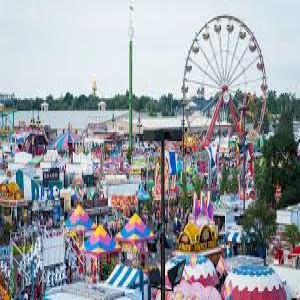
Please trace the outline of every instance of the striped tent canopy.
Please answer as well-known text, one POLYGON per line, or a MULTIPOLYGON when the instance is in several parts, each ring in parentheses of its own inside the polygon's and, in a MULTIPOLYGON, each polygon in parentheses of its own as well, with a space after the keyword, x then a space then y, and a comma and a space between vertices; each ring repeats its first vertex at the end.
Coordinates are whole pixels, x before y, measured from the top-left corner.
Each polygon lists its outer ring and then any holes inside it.
POLYGON ((99 225, 95 230, 88 240, 84 243, 84 247, 85 251, 97 256, 101 255, 105 253, 113 253, 120 252, 121 248, 119 244, 114 241, 108 234, 102 225, 99 225))
POLYGON ((113 271, 105 283, 113 287, 128 288, 134 288, 137 284, 140 278, 140 272, 142 272, 140 269, 128 267, 123 265, 118 264, 113 271))
POLYGON ((65 151, 69 149, 69 144, 71 144, 75 143, 78 139, 70 130, 68 130, 57 138, 57 139, 54 143, 53 148, 58 150, 59 151, 65 151))
POLYGON ((66 228, 70 230, 74 230, 78 231, 89 230, 93 228, 94 226, 93 222, 92 220, 84 210, 81 205, 78 205, 70 217, 67 219, 66 224, 66 228))
POLYGON ((117 234, 115 238, 117 241, 124 242, 135 243, 147 241, 153 239, 154 239, 155 235, 154 234, 143 222, 137 213, 135 213, 130 219, 123 229, 117 234))

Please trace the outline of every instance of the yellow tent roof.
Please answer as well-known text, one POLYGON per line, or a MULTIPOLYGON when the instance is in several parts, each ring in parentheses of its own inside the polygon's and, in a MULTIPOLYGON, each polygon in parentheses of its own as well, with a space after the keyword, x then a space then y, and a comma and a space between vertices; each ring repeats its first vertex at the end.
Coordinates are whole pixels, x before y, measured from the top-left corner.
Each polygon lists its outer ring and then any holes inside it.
POLYGON ((15 192, 20 191, 20 189, 18 185, 14 182, 12 182, 7 185, 7 186, 10 192, 15 192))
POLYGON ((184 231, 190 238, 192 243, 195 243, 197 239, 198 234, 199 236, 200 231, 196 224, 190 222, 185 226, 184 231))

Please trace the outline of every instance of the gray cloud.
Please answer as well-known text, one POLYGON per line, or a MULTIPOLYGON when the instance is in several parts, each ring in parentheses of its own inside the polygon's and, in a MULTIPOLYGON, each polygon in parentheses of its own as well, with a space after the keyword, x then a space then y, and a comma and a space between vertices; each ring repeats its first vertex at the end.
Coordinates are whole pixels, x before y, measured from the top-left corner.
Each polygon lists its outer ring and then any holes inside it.
MULTIPOLYGON (((95 73, 100 94, 107 96, 126 91, 128 84, 128 1, 122 0, 0 0, 0 92, 14 92, 19 96, 45 96, 51 93, 57 96, 68 91, 78 94, 90 92, 92 79, 95 73)), ((134 91, 138 94, 148 94, 156 96, 169 91, 179 97, 183 73, 184 61, 192 39, 196 31, 207 21, 216 15, 226 13, 235 15, 243 20, 254 32, 263 50, 267 70, 269 87, 299 93, 300 64, 298 35, 299 29, 298 14, 300 10, 300 2, 296 0, 281 1, 277 0, 183 0, 136 0, 135 9, 134 68, 134 91)))

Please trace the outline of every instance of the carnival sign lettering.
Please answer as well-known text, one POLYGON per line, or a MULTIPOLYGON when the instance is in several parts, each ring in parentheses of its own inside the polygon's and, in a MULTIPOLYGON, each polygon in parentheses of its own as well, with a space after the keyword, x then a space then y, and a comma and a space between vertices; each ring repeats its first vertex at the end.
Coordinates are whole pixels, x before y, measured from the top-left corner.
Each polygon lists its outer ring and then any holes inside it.
POLYGON ((208 249, 212 249, 217 247, 217 238, 216 234, 213 229, 208 226, 204 225, 201 229, 199 235, 196 235, 195 240, 194 238, 192 242, 192 237, 187 233, 186 232, 182 232, 178 240, 178 245, 177 247, 179 251, 186 252, 202 252, 208 250, 208 249))
POLYGON ((58 181, 59 179, 59 172, 60 174, 59 168, 52 168, 48 171, 43 172, 43 184, 44 186, 48 186, 48 183, 51 181, 58 181))

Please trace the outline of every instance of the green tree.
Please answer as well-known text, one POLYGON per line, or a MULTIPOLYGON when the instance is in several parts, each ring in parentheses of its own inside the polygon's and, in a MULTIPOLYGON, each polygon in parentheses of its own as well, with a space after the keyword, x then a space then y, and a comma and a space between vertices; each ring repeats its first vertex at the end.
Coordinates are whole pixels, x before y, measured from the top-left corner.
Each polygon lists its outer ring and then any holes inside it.
POLYGON ((131 162, 132 155, 133 153, 133 149, 129 147, 128 147, 127 151, 126 156, 128 162, 131 162))
POLYGON ((225 166, 223 166, 222 169, 222 171, 220 183, 220 193, 223 194, 227 193, 229 188, 229 172, 227 167, 225 166))
POLYGON ((260 252, 262 257, 266 258, 266 251, 268 243, 273 235, 275 234, 276 230, 276 214, 274 210, 268 206, 268 204, 264 201, 259 199, 252 203, 248 208, 243 218, 242 223, 243 229, 247 237, 251 239, 252 244, 257 245, 257 250, 262 250, 258 252, 260 252))
POLYGON ((233 168, 231 171, 231 176, 229 183, 229 191, 234 194, 238 194, 239 186, 239 172, 237 168, 233 168))
POLYGON ((7 245, 9 244, 10 236, 11 229, 12 229, 10 224, 7 222, 0 220, 1 221, 2 221, 0 225, 0 245, 7 245))
POLYGON ((300 234, 299 230, 297 226, 293 224, 289 224, 291 225, 286 225, 283 234, 283 238, 293 246, 291 247, 293 247, 300 242, 300 234))
POLYGON ((192 178, 192 184, 195 191, 199 200, 200 197, 200 194, 204 186, 204 184, 203 180, 197 175, 192 178))
POLYGON ((279 207, 283 207, 299 203, 300 185, 300 164, 297 158, 297 144, 294 139, 292 117, 291 112, 285 111, 281 116, 279 125, 274 136, 269 139, 264 145, 262 153, 263 153, 263 157, 255 172, 257 173, 255 180, 257 192, 260 198, 275 205, 274 192, 275 194, 275 187, 278 183, 282 189, 282 200, 277 204, 279 207))
POLYGON ((182 206, 183 206, 185 210, 191 206, 191 198, 189 196, 187 185, 187 177, 185 172, 183 172, 182 175, 182 180, 180 184, 179 183, 180 193, 180 202, 182 206))

